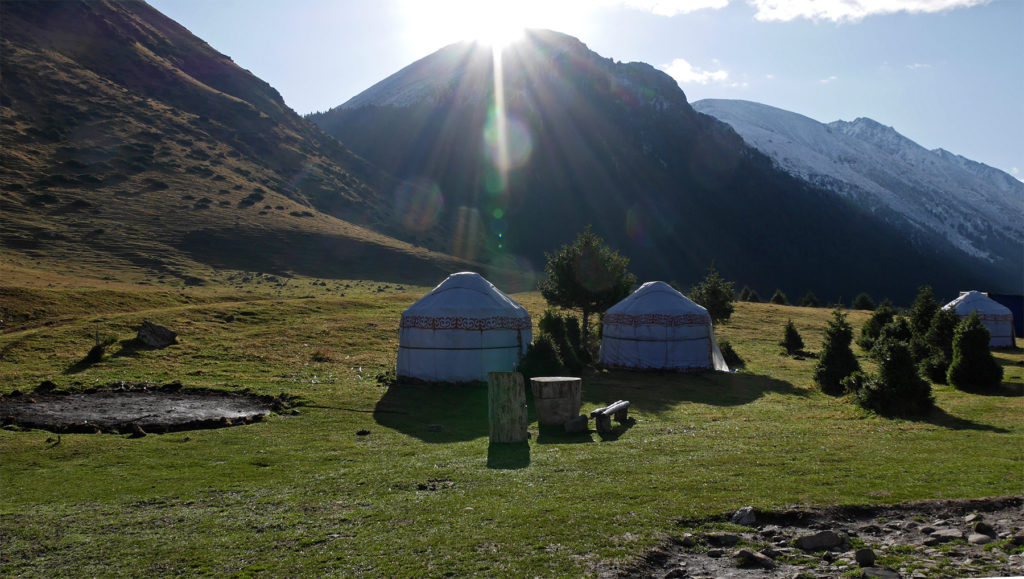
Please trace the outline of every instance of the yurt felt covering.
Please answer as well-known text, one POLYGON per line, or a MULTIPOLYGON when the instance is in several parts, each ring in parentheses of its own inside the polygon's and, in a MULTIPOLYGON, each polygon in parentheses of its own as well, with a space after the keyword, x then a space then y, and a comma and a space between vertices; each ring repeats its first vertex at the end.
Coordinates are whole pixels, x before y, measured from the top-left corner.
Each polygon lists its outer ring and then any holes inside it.
POLYGON ((710 316, 707 311, 664 282, 647 282, 629 296, 608 310, 604 316, 600 360, 607 367, 638 369, 669 369, 682 371, 708 369, 723 371, 729 370, 718 347, 710 316))
POLYGON ((525 309, 477 273, 463 272, 451 275, 434 289, 403 312, 400 323, 398 358, 396 372, 399 379, 433 382, 461 382, 486 381, 488 372, 513 370, 532 339, 532 320, 525 309))
POLYGON ((981 322, 990 331, 990 348, 1015 347, 1013 315, 1010 309, 990 298, 982 292, 976 291, 964 292, 956 299, 945 305, 943 309, 952 309, 962 318, 968 317, 973 311, 977 311, 981 322))

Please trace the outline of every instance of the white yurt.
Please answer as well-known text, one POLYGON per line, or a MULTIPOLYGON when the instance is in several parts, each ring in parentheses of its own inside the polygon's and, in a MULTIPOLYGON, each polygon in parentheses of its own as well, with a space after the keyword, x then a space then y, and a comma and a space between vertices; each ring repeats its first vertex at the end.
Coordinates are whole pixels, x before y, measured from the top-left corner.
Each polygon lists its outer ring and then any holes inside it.
POLYGON ((488 372, 513 370, 532 339, 532 322, 526 310, 477 273, 463 272, 453 274, 402 313, 400 325, 397 375, 399 379, 411 379, 429 382, 457 382, 486 381, 488 372))
POLYGON ((603 327, 600 360, 604 366, 617 368, 691 370, 709 369, 729 371, 716 341, 710 316, 706 309, 695 303, 665 282, 655 281, 646 283, 629 296, 608 310, 603 317, 603 327))
POLYGON ((943 309, 952 309, 962 318, 967 318, 973 311, 977 311, 982 324, 988 329, 991 335, 990 342, 990 348, 1015 347, 1013 316, 1010 309, 992 299, 985 293, 977 291, 962 292, 958 298, 945 305, 943 309))

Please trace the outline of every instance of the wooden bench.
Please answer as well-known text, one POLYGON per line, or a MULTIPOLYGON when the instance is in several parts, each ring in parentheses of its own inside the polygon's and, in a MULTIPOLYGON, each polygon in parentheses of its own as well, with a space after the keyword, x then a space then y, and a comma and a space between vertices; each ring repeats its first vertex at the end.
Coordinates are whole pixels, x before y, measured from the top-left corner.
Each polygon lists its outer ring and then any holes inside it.
POLYGON ((623 400, 619 400, 606 407, 593 410, 589 415, 595 419, 595 424, 597 432, 607 432, 611 431, 611 420, 613 416, 618 423, 625 423, 628 419, 628 410, 631 402, 623 400))

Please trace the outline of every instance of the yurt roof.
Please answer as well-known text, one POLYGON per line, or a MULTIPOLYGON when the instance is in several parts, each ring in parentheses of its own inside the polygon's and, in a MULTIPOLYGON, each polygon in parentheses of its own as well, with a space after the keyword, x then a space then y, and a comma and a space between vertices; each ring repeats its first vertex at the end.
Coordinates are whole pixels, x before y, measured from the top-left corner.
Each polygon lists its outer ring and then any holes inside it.
POLYGON ((647 313, 680 314, 707 314, 706 309, 697 304, 668 284, 661 281, 653 281, 645 283, 630 295, 608 310, 608 314, 632 314, 647 313))
POLYGON ((1012 315, 1011 310, 981 292, 972 290, 967 292, 962 292, 958 298, 942 307, 945 309, 952 309, 959 314, 967 315, 972 311, 976 310, 981 314, 989 314, 1012 315))
POLYGON ((402 316, 456 316, 466 318, 483 318, 497 316, 530 318, 524 307, 513 300, 476 272, 459 272, 451 275, 431 291, 404 311, 402 316))

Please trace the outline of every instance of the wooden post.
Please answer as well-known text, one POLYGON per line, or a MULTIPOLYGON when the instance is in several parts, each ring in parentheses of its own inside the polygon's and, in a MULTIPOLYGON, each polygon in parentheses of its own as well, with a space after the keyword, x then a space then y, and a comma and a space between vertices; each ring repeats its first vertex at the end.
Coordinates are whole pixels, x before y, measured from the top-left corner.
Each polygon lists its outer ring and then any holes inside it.
POLYGON ((516 372, 489 372, 488 377, 489 424, 490 443, 512 443, 525 442, 528 437, 528 421, 524 382, 522 375, 516 372))
POLYGON ((577 417, 581 406, 581 379, 576 377, 536 377, 531 379, 531 387, 537 412, 539 424, 547 426, 562 426, 567 422, 577 417))

